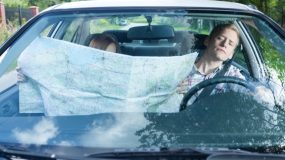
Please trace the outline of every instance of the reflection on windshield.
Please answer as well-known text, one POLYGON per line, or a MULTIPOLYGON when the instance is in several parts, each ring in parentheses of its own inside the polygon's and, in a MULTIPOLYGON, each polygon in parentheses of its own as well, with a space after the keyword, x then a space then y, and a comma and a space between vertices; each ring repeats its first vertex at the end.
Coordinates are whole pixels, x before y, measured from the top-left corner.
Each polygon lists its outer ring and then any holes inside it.
POLYGON ((67 146, 75 146, 115 148, 124 148, 133 147, 137 148, 186 147, 237 147, 243 145, 262 146, 266 145, 271 146, 285 144, 285 139, 284 135, 285 127, 285 114, 281 111, 277 109, 269 109, 258 103, 250 97, 245 97, 235 93, 226 93, 223 95, 217 94, 212 97, 207 97, 206 101, 200 101, 196 103, 182 112, 178 113, 113 113, 99 114, 91 116, 72 116, 48 118, 34 118, 30 117, 29 121, 22 121, 22 119, 15 119, 14 123, 20 124, 11 128, 11 133, 17 142, 24 144, 53 144, 67 146), (225 99, 225 95, 229 103, 222 103, 221 99, 225 99), (209 105, 204 103, 210 103, 218 106, 209 105))
POLYGON ((54 138, 58 135, 59 131, 54 122, 50 119, 41 118, 43 119, 37 123, 30 129, 21 129, 17 128, 13 130, 13 135, 17 140, 19 142, 25 144, 48 144, 49 140, 53 139, 54 138))
POLYGON ((115 114, 108 116, 102 121, 93 121, 91 126, 89 126, 88 131, 88 132, 81 136, 80 139, 82 145, 85 146, 93 146, 108 147, 113 148, 115 143, 117 147, 130 147, 139 146, 138 141, 139 137, 137 137, 134 133, 138 130, 136 129, 141 128, 149 124, 149 121, 145 118, 143 114, 135 114, 127 116, 124 116, 124 114, 115 114))
POLYGON ((32 119, 24 125, 25 127, 20 128, 16 127, 11 131, 17 142, 24 144, 35 144, 40 145, 55 144, 65 146, 72 146, 77 145, 84 146, 88 146, 92 147, 97 146, 110 148, 115 147, 130 147, 139 146, 139 137, 134 133, 139 129, 144 127, 148 125, 149 121, 145 117, 143 113, 137 113, 126 115, 122 113, 118 113, 116 114, 104 114, 96 116, 94 120, 91 115, 91 117, 72 117, 50 118, 41 118, 37 122, 38 118, 32 119), (69 122, 75 122, 71 124, 64 123, 68 121, 69 122))
POLYGON ((193 146, 208 147, 210 146, 217 147, 229 146, 236 147, 244 145, 261 146, 267 145, 270 146, 284 144, 285 140, 283 133, 285 129, 285 122, 284 113, 276 108, 269 108, 257 102, 251 97, 233 93, 226 93, 224 94, 218 94, 208 97, 194 104, 179 114, 157 115, 146 114, 145 116, 150 122, 147 126, 136 132, 136 135, 140 136, 141 147, 161 146, 166 147, 172 146, 177 147, 193 146))

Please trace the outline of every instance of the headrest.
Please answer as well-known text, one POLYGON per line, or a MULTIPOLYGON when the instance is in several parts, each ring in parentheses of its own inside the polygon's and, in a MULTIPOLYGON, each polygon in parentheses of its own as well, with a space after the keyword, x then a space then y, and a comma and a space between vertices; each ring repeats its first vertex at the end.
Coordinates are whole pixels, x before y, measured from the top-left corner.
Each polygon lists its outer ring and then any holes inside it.
POLYGON ((125 30, 107 30, 102 33, 106 33, 112 35, 117 38, 118 42, 122 43, 125 42, 131 42, 131 40, 127 38, 127 31, 125 30))
POLYGON ((198 34, 194 34, 195 40, 194 45, 196 49, 206 49, 206 45, 205 47, 204 42, 208 36, 209 35, 198 34))
POLYGON ((133 27, 128 30, 128 34, 127 35, 128 39, 135 40, 141 40, 158 39, 169 39, 174 37, 174 31, 173 27, 166 25, 154 25, 152 26, 141 26, 133 27))

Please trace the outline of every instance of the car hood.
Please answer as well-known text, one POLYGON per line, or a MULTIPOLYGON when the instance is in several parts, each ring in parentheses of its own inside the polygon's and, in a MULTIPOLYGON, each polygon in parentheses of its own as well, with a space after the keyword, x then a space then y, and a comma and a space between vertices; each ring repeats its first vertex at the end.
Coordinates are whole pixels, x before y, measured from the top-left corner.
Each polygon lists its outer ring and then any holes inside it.
POLYGON ((221 105, 216 102, 214 107, 202 107, 206 105, 202 103, 197 103, 193 106, 181 112, 175 113, 133 113, 129 112, 105 113, 83 116, 62 116, 54 117, 36 116, 0 117, 0 121, 1 125, 0 130, 0 142, 26 144, 64 146, 98 147, 103 148, 136 148, 169 147, 232 147, 250 146, 279 145, 284 144, 284 133, 285 129, 283 120, 277 112, 271 111, 261 106, 252 106, 252 104, 242 106, 237 104, 227 105, 221 105))

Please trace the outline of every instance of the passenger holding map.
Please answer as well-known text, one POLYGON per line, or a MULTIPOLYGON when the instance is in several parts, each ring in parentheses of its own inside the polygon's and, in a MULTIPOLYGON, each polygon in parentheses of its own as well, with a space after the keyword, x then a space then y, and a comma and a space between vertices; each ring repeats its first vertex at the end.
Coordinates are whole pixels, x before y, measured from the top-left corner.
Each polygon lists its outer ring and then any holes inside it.
POLYGON ((120 47, 116 39, 113 37, 111 35, 102 33, 103 34, 99 34, 95 35, 95 37, 91 39, 90 44, 89 42, 89 46, 95 48, 111 52, 118 53, 120 52, 120 47))
MULTIPOLYGON (((99 33, 101 34, 97 34, 93 37, 91 37, 91 42, 90 40, 89 47, 90 47, 94 48, 111 52, 118 53, 120 52, 120 47, 116 39, 110 35, 109 34, 99 33)), ((22 73, 20 68, 17 68, 17 78, 18 82, 24 82, 26 78, 25 77, 23 73, 22 73)))
MULTIPOLYGON (((102 113, 119 112, 178 112, 180 101, 179 96, 175 91, 178 84, 189 74, 198 53, 194 53, 181 56, 162 57, 140 56, 133 56, 104 51, 48 37, 38 37, 22 52, 18 60, 18 65, 23 73, 27 78, 24 83, 19 83, 19 113, 42 113, 49 116, 70 115, 86 115, 102 113)), ((84 44, 90 45, 90 42, 84 44)))

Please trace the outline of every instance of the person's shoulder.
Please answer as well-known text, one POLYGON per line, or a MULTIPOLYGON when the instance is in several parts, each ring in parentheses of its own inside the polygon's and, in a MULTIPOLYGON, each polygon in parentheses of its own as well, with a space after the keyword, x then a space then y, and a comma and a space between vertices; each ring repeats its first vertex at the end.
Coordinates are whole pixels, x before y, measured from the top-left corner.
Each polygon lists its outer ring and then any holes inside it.
POLYGON ((244 75, 242 74, 240 69, 237 67, 233 65, 231 65, 228 70, 226 74, 226 76, 231 76, 243 79, 246 79, 244 75))
POLYGON ((230 64, 229 70, 240 71, 240 69, 232 64, 231 66, 230 64))

